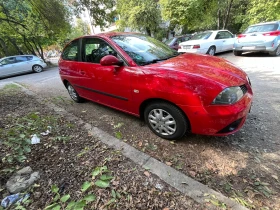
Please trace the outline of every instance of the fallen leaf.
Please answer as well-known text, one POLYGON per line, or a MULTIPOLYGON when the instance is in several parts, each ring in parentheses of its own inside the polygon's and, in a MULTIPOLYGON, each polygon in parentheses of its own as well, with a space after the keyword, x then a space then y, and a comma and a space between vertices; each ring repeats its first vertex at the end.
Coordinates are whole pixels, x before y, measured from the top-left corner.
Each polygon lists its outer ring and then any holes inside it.
POLYGON ((138 144, 139 147, 142 147, 142 143, 141 140, 138 144))
POLYGON ((150 173, 147 171, 145 171, 144 174, 148 177, 150 177, 150 173))
POLYGON ((162 210, 171 210, 169 208, 165 208, 162 210))
POLYGON ((190 176, 195 177, 196 176, 196 172, 192 171, 189 171, 190 176))
POLYGON ((166 165, 171 166, 173 164, 170 162, 165 162, 166 165))
POLYGON ((272 175, 273 178, 277 180, 278 180, 278 176, 274 175, 272 175))

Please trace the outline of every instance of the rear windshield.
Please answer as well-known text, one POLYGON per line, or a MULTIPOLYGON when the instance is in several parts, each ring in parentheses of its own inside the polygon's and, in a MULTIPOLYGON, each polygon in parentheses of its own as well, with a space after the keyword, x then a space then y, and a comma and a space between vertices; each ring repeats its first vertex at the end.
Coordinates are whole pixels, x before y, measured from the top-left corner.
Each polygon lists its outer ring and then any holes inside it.
POLYGON ((253 26, 249 26, 243 33, 244 34, 248 33, 261 32, 265 32, 274 31, 278 29, 279 25, 276 23, 272 24, 266 24, 253 26))
POLYGON ((199 33, 193 36, 190 40, 205 40, 209 38, 211 36, 212 32, 202 32, 204 33, 199 33))

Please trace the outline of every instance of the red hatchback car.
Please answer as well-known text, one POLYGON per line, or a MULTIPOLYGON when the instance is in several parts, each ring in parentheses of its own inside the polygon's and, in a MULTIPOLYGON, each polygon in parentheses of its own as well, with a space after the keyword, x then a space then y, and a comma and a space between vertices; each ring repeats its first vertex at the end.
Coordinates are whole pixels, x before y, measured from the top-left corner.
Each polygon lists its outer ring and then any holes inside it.
POLYGON ((145 35, 130 33, 106 33, 97 35, 80 37, 70 42, 64 49, 59 62, 60 76, 72 99, 77 102, 87 99, 125 112, 143 118, 154 133, 159 136, 166 139, 179 139, 187 132, 199 134, 220 136, 231 134, 239 130, 244 123, 251 106, 253 93, 249 79, 245 72, 223 59, 207 55, 189 54, 179 54, 161 42, 145 35))

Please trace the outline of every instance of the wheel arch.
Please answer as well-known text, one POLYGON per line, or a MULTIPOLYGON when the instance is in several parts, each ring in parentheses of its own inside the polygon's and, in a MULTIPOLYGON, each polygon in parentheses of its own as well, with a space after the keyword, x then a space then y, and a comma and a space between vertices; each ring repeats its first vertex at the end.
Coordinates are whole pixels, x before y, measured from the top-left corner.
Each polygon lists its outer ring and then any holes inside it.
POLYGON ((190 121, 188 117, 182 109, 174 103, 170 101, 164 99, 158 98, 149 98, 142 102, 139 108, 139 115, 141 120, 144 120, 144 113, 145 109, 149 104, 154 103, 161 102, 165 102, 171 104, 175 106, 181 111, 185 118, 187 122, 189 127, 188 131, 191 131, 191 125, 190 121))

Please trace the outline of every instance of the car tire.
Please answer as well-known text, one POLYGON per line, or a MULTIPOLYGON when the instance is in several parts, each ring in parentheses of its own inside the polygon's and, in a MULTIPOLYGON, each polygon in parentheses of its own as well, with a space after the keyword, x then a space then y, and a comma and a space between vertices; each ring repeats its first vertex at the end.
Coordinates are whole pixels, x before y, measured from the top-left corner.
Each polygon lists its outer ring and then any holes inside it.
POLYGON ((208 54, 214 56, 216 51, 216 47, 215 46, 211 46, 208 50, 206 54, 208 54))
POLYGON ((144 111, 144 115, 145 121, 148 125, 149 128, 158 136, 164 139, 171 140, 179 139, 183 137, 188 129, 189 129, 189 123, 187 118, 185 115, 179 108, 172 104, 165 102, 155 102, 148 105, 147 106, 144 111))
POLYGON ((272 52, 268 53, 271 55, 274 56, 279 56, 280 54, 280 43, 277 48, 272 52))
POLYGON ((237 56, 241 56, 242 52, 243 51, 239 51, 233 50, 234 55, 237 56))
POLYGON ((35 64, 37 65, 33 65, 32 68, 32 70, 37 73, 39 73, 43 71, 43 67, 39 65, 35 64))
POLYGON ((70 83, 67 83, 67 90, 69 94, 72 99, 73 100, 78 103, 80 103, 84 101, 84 99, 79 96, 79 95, 74 88, 70 83))

